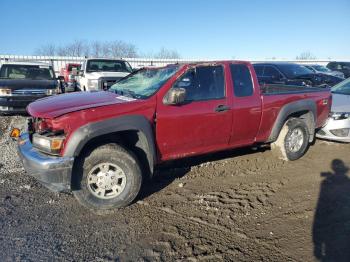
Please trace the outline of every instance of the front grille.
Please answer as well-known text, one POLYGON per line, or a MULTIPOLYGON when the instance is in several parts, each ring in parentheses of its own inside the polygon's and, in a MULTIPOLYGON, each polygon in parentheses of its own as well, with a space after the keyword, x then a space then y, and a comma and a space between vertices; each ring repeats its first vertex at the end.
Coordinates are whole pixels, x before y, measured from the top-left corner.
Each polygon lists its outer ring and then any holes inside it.
POLYGON ((28 97, 28 95, 32 96, 39 95, 46 95, 46 89, 17 89, 12 91, 12 95, 20 95, 18 96, 23 95, 23 96, 27 95, 28 97))

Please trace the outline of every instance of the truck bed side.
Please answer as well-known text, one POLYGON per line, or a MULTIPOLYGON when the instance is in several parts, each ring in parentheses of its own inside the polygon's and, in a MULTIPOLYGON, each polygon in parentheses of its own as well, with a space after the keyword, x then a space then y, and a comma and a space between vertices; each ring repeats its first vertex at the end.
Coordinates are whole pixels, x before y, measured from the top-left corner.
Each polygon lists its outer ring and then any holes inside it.
POLYGON ((258 135, 257 134, 256 142, 272 142, 277 138, 275 134, 278 134, 286 119, 292 116, 299 116, 306 114, 310 111, 315 111, 312 112, 316 129, 320 127, 324 124, 328 117, 329 109, 331 105, 331 95, 329 89, 305 88, 300 87, 271 85, 262 87, 261 97, 262 103, 262 117, 258 135))

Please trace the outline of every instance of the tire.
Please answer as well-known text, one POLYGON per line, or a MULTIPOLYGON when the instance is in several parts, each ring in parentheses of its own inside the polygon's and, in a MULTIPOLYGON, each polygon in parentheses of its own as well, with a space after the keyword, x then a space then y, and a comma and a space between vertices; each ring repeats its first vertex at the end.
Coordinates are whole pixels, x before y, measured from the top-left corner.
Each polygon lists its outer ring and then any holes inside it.
POLYGON ((271 144, 271 148, 274 154, 279 158, 286 161, 293 161, 298 159, 302 157, 306 152, 308 148, 309 144, 309 139, 310 137, 307 125, 303 120, 296 118, 291 118, 284 124, 276 141, 271 144))
POLYGON ((90 209, 96 211, 110 210, 127 206, 136 198, 140 190, 142 182, 142 175, 139 163, 134 155, 117 144, 107 144, 98 147, 91 151, 86 153, 78 162, 76 168, 77 172, 73 179, 72 184, 73 194, 81 204, 90 209))

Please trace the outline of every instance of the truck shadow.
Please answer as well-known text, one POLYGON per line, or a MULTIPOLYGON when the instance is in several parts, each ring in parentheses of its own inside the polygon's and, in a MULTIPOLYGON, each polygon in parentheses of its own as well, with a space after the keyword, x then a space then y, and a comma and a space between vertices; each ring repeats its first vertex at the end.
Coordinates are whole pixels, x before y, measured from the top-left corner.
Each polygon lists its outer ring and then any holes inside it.
POLYGON ((191 171, 191 167, 194 166, 199 165, 203 163, 231 158, 238 156, 253 154, 258 152, 262 152, 266 151, 266 148, 259 148, 255 149, 249 148, 243 148, 239 149, 218 152, 200 156, 190 157, 166 162, 157 167, 152 178, 144 182, 140 192, 140 193, 136 200, 142 200, 153 194, 162 190, 172 183, 175 180, 184 176, 191 171))
POLYGON ((331 164, 332 172, 324 172, 320 175, 325 178, 321 184, 319 197, 313 225, 314 256, 321 261, 350 261, 350 190, 349 167, 346 166, 342 160, 334 159, 331 164))

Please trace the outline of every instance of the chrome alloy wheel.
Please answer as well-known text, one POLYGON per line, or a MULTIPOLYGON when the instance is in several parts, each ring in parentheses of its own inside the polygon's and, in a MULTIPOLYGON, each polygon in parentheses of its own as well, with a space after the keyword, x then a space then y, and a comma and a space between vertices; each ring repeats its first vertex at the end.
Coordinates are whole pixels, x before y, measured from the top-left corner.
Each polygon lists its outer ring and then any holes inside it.
POLYGON ((103 163, 96 165, 92 168, 87 177, 87 186, 91 193, 95 196, 101 199, 111 199, 116 197, 122 193, 125 187, 126 183, 126 176, 124 172, 118 165, 110 163, 103 163))
POLYGON ((290 136, 287 137, 286 144, 290 152, 297 152, 301 149, 304 142, 304 134, 301 128, 296 128, 291 132, 290 136))

